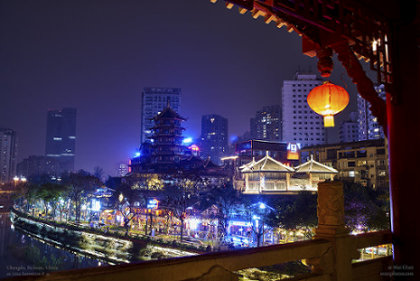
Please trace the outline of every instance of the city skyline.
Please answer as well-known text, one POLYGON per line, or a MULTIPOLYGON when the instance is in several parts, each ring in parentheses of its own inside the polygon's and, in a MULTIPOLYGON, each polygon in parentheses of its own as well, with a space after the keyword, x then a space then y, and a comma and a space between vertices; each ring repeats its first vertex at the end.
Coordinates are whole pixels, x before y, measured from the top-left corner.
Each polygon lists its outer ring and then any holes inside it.
MULTIPOLYGON (((161 9, 161 4, 129 2, 122 6, 115 2, 101 2, 100 10, 94 0, 79 10, 81 3, 71 2, 58 5, 52 1, 26 4, 15 0, 13 3, 2 3, 2 10, 6 11, 0 20, 2 26, 9 27, 0 31, 4 42, 0 48, 0 55, 4 65, 0 78, 0 91, 3 101, 0 106, 0 126, 14 129, 19 135, 18 162, 30 155, 41 155, 45 146, 45 111, 51 108, 73 107, 78 109, 77 148, 76 169, 84 169, 92 171, 94 166, 102 166, 107 174, 115 174, 119 163, 130 158, 138 148, 140 121, 138 108, 141 104, 141 89, 148 87, 181 87, 183 94, 183 110, 179 113, 187 118, 185 135, 197 138, 200 133, 200 117, 205 114, 219 114, 226 117, 231 125, 230 136, 239 136, 249 129, 249 120, 260 107, 281 102, 281 81, 291 79, 299 69, 316 73, 316 61, 301 54, 300 39, 296 33, 290 34, 260 20, 255 21, 236 12, 225 9, 223 5, 214 5, 205 1, 165 1, 166 9, 161 9), (269 39, 271 44, 259 44, 269 39)), ((331 80, 342 85, 347 83, 351 98, 355 101, 355 92, 340 64, 336 64, 331 80)))

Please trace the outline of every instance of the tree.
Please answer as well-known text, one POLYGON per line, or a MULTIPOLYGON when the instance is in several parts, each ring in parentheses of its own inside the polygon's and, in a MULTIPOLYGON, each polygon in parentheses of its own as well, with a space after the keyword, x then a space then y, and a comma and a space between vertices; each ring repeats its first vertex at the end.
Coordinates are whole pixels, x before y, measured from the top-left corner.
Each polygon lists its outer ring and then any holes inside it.
POLYGON ((243 211, 251 224, 251 229, 255 236, 257 240, 257 247, 261 246, 262 238, 266 232, 267 234, 268 228, 264 226, 269 226, 269 220, 272 214, 275 210, 273 208, 262 202, 255 203, 252 201, 246 200, 243 206, 244 210, 243 211))
POLYGON ((317 225, 317 195, 307 191, 300 191, 297 195, 281 198, 272 203, 272 205, 275 210, 274 212, 270 213, 266 221, 267 224, 273 227, 278 227, 289 230, 301 229, 304 230, 306 238, 310 239, 313 234, 313 230, 317 225))
POLYGON ((100 180, 101 181, 103 181, 104 175, 104 171, 101 167, 97 166, 95 166, 94 169, 93 176, 94 176, 100 180))
POLYGON ((183 181, 177 181, 177 184, 166 185, 163 191, 164 198, 163 202, 163 206, 170 210, 173 215, 180 220, 181 224, 180 235, 180 240, 183 241, 184 222, 186 218, 187 213, 187 209, 193 205, 198 202, 198 188, 197 190, 198 181, 193 181, 187 178, 183 181))
POLYGON ((83 170, 81 170, 76 173, 71 173, 63 176, 63 182, 69 189, 69 199, 74 203, 75 209, 75 220, 78 224, 80 221, 82 200, 85 200, 88 193, 93 191, 95 187, 99 186, 103 183, 96 177, 83 170))
POLYGON ((374 189, 370 187, 365 187, 359 184, 351 182, 343 182, 345 217, 346 225, 351 228, 349 229, 356 230, 354 229, 366 231, 370 229, 389 229, 389 196, 386 189, 374 189))
POLYGON ((134 218, 137 218, 138 214, 134 208, 136 202, 140 205, 137 207, 144 207, 145 205, 146 197, 143 193, 138 190, 134 189, 131 184, 127 182, 124 182, 115 187, 115 191, 113 196, 116 203, 118 209, 121 213, 123 217, 124 223, 124 227, 126 230, 125 236, 129 234, 130 224, 134 218))
POLYGON ((221 231, 219 232, 220 236, 220 240, 225 240, 226 238, 228 223, 232 216, 235 211, 243 201, 243 199, 240 192, 234 188, 230 182, 226 184, 221 186, 216 186, 209 189, 204 192, 201 196, 200 203, 201 209, 206 209, 212 206, 216 206, 217 210, 216 218, 218 219, 218 223, 221 231))
POLYGON ((55 211, 57 207, 57 204, 59 200, 65 193, 67 189, 65 186, 59 184, 48 182, 43 184, 37 189, 37 198, 41 200, 43 203, 44 207, 45 215, 48 215, 48 206, 51 206, 53 212, 53 216, 55 219, 55 211))

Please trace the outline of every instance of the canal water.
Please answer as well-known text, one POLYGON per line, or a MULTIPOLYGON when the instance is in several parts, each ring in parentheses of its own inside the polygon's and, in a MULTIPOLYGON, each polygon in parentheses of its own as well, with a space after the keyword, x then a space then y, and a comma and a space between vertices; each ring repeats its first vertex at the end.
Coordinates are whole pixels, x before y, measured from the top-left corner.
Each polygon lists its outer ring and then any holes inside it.
POLYGON ((33 275, 43 275, 48 272, 81 268, 95 267, 107 264, 105 262, 74 254, 47 244, 41 241, 24 234, 18 230, 14 228, 10 220, 9 213, 0 213, 0 279, 9 277, 33 275))

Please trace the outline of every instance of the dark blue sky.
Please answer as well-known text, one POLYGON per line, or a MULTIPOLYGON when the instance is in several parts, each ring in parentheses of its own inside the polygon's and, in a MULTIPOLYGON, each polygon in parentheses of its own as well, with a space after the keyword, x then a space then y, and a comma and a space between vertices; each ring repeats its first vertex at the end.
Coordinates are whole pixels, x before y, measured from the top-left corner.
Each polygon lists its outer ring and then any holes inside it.
MULTIPOLYGON (((266 25, 262 19, 254 20, 249 13, 240 16, 236 8, 227 10, 222 0, 213 5, 207 0, 134 0, 32 1, 6 0, 0 2, 0 60, 2 64, 0 71, 0 126, 15 129, 19 136, 19 160, 31 155, 41 155, 45 153, 46 110, 67 107, 76 107, 78 111, 77 124, 76 167, 92 171, 94 166, 102 166, 107 174, 114 174, 119 162, 127 161, 139 145, 141 93, 142 87, 181 87, 183 92, 181 114, 188 118, 186 136, 199 137, 201 115, 213 113, 229 118, 229 135, 240 135, 249 129, 249 119, 264 105, 279 104, 283 80, 292 79, 297 69, 316 71, 316 60, 301 54, 301 38, 295 33, 289 33, 284 29, 277 29, 274 23, 266 25)), ((354 106, 355 92, 342 67, 337 62, 331 81, 347 87, 351 95, 352 105, 341 115, 346 116, 354 106)))

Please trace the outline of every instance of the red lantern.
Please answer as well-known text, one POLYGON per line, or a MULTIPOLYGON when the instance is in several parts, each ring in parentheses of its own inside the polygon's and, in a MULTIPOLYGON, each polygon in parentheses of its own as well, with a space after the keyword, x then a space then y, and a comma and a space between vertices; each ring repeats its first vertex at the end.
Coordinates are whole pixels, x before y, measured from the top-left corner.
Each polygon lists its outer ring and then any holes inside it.
POLYGON ((325 82, 324 84, 316 87, 310 91, 307 98, 307 102, 311 109, 324 117, 324 127, 334 127, 334 115, 335 115, 345 109, 349 102, 349 95, 346 90, 342 87, 333 84, 329 82, 325 82))

